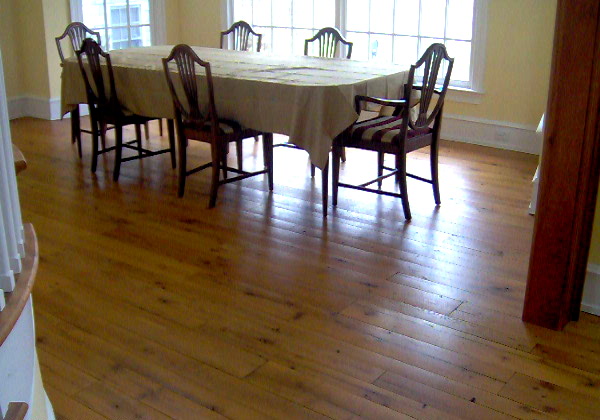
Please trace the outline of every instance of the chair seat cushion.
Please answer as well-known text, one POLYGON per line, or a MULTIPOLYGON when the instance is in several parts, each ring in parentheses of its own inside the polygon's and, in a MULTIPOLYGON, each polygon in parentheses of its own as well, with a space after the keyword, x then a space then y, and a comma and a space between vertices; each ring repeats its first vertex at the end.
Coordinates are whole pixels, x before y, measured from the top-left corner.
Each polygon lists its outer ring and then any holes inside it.
MULTIPOLYGON (((356 123, 351 127, 350 142, 362 142, 385 143, 389 144, 393 143, 398 144, 400 138, 400 134, 404 118, 396 116, 380 116, 356 123)), ((408 129, 407 140, 423 135, 432 133, 432 128, 428 127, 419 130, 408 129)))
MULTIPOLYGON (((244 128, 236 121, 224 119, 220 119, 218 122, 219 126, 219 135, 223 137, 227 141, 233 141, 259 135, 262 133, 253 130, 244 128)), ((211 129, 212 125, 210 122, 206 122, 201 126, 190 124, 185 124, 186 135, 189 139, 193 139, 205 141, 210 141, 209 139, 212 135, 212 131, 211 129)))

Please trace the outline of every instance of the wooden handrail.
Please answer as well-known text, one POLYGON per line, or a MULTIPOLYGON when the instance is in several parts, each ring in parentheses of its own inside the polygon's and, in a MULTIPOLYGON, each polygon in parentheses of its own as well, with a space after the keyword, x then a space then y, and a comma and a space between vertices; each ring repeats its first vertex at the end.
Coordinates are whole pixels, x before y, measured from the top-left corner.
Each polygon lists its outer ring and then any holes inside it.
POLYGON ((23 420, 27 414, 28 408, 28 404, 20 402, 18 403, 14 402, 9 404, 8 409, 6 415, 3 420, 23 420))
POLYGON ((11 292, 6 294, 6 305, 3 311, 0 312, 0 347, 4 343, 20 316, 30 296, 37 272, 38 262, 38 246, 35 231, 31 224, 24 224, 26 255, 23 261, 23 267, 21 272, 15 276, 15 289, 11 292))

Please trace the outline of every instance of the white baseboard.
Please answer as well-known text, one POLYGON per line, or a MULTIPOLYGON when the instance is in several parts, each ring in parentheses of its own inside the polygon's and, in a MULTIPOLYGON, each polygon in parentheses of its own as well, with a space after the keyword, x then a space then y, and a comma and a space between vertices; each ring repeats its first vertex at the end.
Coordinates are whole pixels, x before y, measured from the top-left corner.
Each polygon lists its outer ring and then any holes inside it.
POLYGON ((588 266, 584 288, 581 310, 588 313, 600 316, 600 265, 594 264, 588 264, 588 266))
POLYGON ((8 105, 9 119, 12 119, 24 117, 31 117, 49 120, 57 120, 61 118, 61 105, 60 98, 46 98, 26 95, 8 99, 8 105))
POLYGON ((533 154, 540 154, 542 145, 540 138, 536 133, 536 127, 513 123, 475 118, 458 115, 446 114, 443 121, 441 138, 448 140, 469 143, 503 149, 518 151, 533 154))

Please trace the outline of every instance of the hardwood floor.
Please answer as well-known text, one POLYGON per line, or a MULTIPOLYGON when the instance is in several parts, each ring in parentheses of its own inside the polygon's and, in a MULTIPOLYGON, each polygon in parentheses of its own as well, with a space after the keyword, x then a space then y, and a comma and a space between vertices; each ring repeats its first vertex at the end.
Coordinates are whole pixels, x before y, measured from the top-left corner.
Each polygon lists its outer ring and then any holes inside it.
MULTIPOLYGON (((33 222, 39 238, 40 264, 34 295, 38 353, 45 385, 59 419, 337 418, 341 419, 430 418, 492 419, 501 418, 598 418, 600 403, 600 319, 584 314, 581 321, 560 334, 520 322, 533 222, 527 211, 537 157, 452 142, 442 144, 440 162, 442 205, 436 209, 430 186, 409 179, 412 222, 404 222, 400 200, 341 189, 339 206, 322 219, 319 174, 312 180, 306 153, 279 147, 275 153, 275 191, 269 195, 266 179, 255 178, 220 188, 216 209, 208 210, 209 172, 189 177, 184 199, 176 199, 176 177, 167 155, 123 164, 119 184, 111 181, 112 155, 100 160, 97 175, 90 174, 90 139, 84 136, 84 158, 81 162, 69 140, 70 123, 20 119, 12 122, 13 140, 28 159, 29 168, 18 177, 24 221, 33 222)), ((376 171, 376 156, 350 150, 341 176, 347 180, 370 179, 363 167, 376 171)), ((245 168, 263 164, 259 144, 245 142, 245 168)), ((427 175, 428 154, 412 153, 408 169, 427 175)), ((192 143, 193 160, 209 160, 206 148, 192 143)), ((151 146, 167 144, 153 124, 151 146)))

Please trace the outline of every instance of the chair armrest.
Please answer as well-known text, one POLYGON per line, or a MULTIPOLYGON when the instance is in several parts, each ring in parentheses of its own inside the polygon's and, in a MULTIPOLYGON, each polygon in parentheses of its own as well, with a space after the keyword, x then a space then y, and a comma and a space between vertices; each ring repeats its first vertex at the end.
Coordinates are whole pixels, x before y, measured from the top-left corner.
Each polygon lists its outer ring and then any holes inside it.
POLYGON ((379 98, 360 95, 355 96, 355 108, 358 114, 361 109, 360 106, 361 102, 366 102, 375 104, 383 106, 388 106, 396 108, 407 105, 409 103, 404 99, 396 99, 398 100, 391 99, 379 98))

